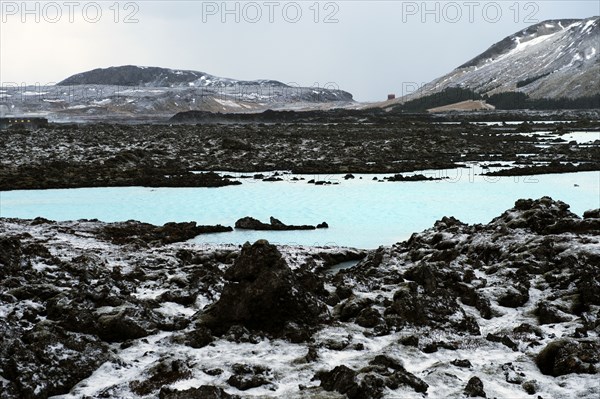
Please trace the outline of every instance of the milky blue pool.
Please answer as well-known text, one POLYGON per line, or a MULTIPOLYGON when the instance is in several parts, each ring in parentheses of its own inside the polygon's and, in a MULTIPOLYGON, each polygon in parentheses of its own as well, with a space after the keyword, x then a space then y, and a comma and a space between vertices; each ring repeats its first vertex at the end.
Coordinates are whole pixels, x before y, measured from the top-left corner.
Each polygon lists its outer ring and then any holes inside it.
POLYGON ((201 224, 220 224, 233 226, 236 220, 245 216, 252 216, 266 222, 273 216, 289 224, 317 224, 326 220, 330 229, 311 231, 270 232, 241 231, 200 236, 195 241, 209 243, 241 243, 262 238, 282 244, 354 246, 364 248, 374 248, 380 245, 388 245, 408 238, 412 233, 432 226, 435 221, 446 215, 471 223, 486 223, 511 207, 518 198, 538 198, 545 195, 570 203, 572 211, 580 215, 586 210, 600 207, 600 172, 588 172, 521 177, 486 178, 477 174, 481 171, 467 168, 436 173, 451 177, 443 181, 415 182, 377 182, 372 180, 374 175, 362 175, 362 179, 343 180, 341 175, 304 176, 306 181, 264 182, 244 179, 242 185, 219 188, 146 188, 142 187, 35 190, 0 192, 0 217, 33 218, 39 216, 56 220, 90 219, 95 218, 109 222, 133 219, 160 225, 169 221, 195 221, 201 224), (315 177, 319 180, 340 181, 340 185, 318 186, 307 184, 307 180, 315 177))

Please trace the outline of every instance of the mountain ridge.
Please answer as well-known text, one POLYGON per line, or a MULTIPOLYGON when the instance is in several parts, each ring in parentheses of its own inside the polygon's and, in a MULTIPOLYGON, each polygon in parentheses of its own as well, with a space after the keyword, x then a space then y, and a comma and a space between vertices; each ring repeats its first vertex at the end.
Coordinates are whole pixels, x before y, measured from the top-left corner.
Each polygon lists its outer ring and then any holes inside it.
POLYGON ((447 88, 456 87, 472 90, 482 95, 491 95, 504 92, 522 92, 533 98, 574 98, 594 95, 600 93, 600 16, 581 19, 558 19, 546 20, 521 30, 499 41, 480 54, 446 74, 430 82, 415 92, 402 97, 398 102, 402 102, 440 92, 447 88))
POLYGON ((168 118, 180 112, 192 111, 246 113, 260 112, 270 109, 308 109, 354 104, 353 94, 333 87, 303 87, 288 85, 276 80, 263 79, 248 81, 221 77, 198 71, 125 65, 106 68, 99 68, 73 75, 52 86, 7 87, 0 94, 0 114, 46 116, 53 120, 101 120, 105 118, 145 119, 168 118))
POLYGON ((266 85, 282 87, 287 85, 281 82, 274 80, 261 79, 249 81, 220 77, 200 71, 176 69, 148 66, 125 65, 121 66, 113 66, 106 68, 98 68, 73 75, 59 82, 57 86, 98 84, 97 85, 131 86, 154 87, 229 87, 233 85, 257 85, 262 86, 266 85))

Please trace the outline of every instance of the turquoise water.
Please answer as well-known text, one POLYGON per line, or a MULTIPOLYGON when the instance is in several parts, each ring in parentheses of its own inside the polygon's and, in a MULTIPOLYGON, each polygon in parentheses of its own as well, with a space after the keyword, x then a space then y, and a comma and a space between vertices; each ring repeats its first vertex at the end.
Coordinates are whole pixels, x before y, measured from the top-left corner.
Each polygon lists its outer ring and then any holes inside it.
POLYGON ((35 190, 0 192, 0 217, 33 218, 39 216, 54 220, 97 219, 109 222, 133 219, 156 224, 172 221, 195 221, 201 224, 220 224, 233 226, 236 220, 245 216, 251 216, 267 222, 271 215, 288 224, 317 224, 326 220, 330 229, 311 231, 270 232, 239 231, 199 236, 196 241, 206 243, 241 243, 262 238, 281 244, 353 246, 363 248, 374 248, 380 245, 389 245, 408 238, 412 233, 431 227, 435 221, 444 216, 453 216, 467 223, 486 223, 511 207, 518 198, 537 198, 547 195, 571 204, 571 210, 580 215, 586 210, 600 207, 600 172, 587 172, 526 177, 492 177, 485 178, 472 169, 461 169, 442 172, 426 172, 426 174, 440 173, 451 178, 441 181, 417 182, 375 182, 372 177, 384 175, 362 175, 363 179, 343 180, 341 175, 303 176, 307 179, 328 180, 341 183, 337 185, 315 186, 302 181, 265 182, 243 179, 243 185, 218 188, 146 188, 142 187, 35 190))

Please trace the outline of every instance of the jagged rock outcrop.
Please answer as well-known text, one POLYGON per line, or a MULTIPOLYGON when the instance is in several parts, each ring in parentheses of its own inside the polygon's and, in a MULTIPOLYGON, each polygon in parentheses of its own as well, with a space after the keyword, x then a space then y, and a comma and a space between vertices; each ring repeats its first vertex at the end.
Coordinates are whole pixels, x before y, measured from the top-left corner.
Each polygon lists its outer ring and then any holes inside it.
POLYGON ((137 242, 142 242, 148 244, 166 244, 188 240, 202 234, 233 231, 232 227, 219 225, 213 226, 207 226, 197 225, 196 222, 178 223, 172 222, 166 223, 162 226, 156 226, 146 223, 134 221, 127 221, 129 222, 115 223, 105 226, 102 230, 102 235, 115 244, 129 244, 137 242))
POLYGON ((428 384, 405 369, 403 365, 397 360, 384 355, 379 355, 370 361, 368 366, 358 371, 356 371, 344 365, 339 365, 329 371, 322 371, 316 374, 315 378, 319 380, 322 388, 327 391, 335 391, 341 394, 345 394, 348 399, 378 399, 384 397, 384 392, 385 388, 396 389, 400 388, 404 389, 409 388, 419 393, 423 393, 427 392, 428 384))
POLYGON ((293 273, 275 246, 270 244, 265 240, 260 240, 253 244, 244 245, 241 255, 236 259, 234 265, 225 272, 226 283, 221 293, 220 299, 201 315, 200 324, 207 327, 217 334, 222 334, 234 325, 241 325, 253 330, 257 330, 281 336, 287 328, 296 329, 310 329, 317 326, 328 318, 327 310, 314 291, 293 273))
POLYGON ((19 332, 17 328, 4 328, 0 325, 2 340, 0 347, 0 368, 2 375, 9 380, 8 385, 2 384, 3 393, 0 392, 0 398, 39 398, 68 393, 72 386, 90 375, 103 363, 112 357, 107 344, 95 337, 66 331, 51 321, 37 323, 32 330, 25 332, 19 332))
POLYGON ((574 373, 595 374, 599 372, 600 356, 600 343, 596 340, 571 340, 570 339, 551 341, 536 357, 536 363, 542 372, 547 375, 558 376, 574 373))
POLYGON ((245 217, 240 219, 236 221, 235 228, 241 229, 254 230, 271 230, 275 231, 294 230, 315 230, 317 227, 310 225, 289 225, 285 224, 279 220, 271 216, 270 219, 270 223, 268 224, 251 217, 245 217))

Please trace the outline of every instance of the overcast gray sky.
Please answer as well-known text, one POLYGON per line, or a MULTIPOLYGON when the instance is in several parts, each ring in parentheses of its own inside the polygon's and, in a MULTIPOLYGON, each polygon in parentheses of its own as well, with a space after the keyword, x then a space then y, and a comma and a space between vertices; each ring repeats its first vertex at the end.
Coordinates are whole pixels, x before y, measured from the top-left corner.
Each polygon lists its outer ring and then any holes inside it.
POLYGON ((431 81, 472 58, 506 36, 535 23, 548 19, 583 18, 600 14, 600 2, 596 0, 572 1, 356 1, 198 1, 86 1, 26 2, 1 0, 0 5, 0 82, 34 85, 57 82, 73 74, 95 68, 130 64, 196 70, 238 79, 271 79, 307 86, 333 84, 354 94, 358 101, 375 101, 384 99, 389 92, 401 95, 409 87, 431 81))

